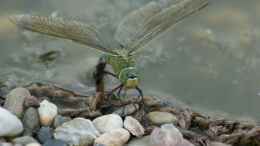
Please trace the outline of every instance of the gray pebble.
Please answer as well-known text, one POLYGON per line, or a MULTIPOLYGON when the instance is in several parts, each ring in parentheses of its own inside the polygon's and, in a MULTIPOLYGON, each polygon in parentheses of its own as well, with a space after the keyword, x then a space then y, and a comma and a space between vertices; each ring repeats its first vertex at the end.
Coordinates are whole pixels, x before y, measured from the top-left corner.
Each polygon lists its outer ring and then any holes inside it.
POLYGON ((149 114, 147 115, 149 120, 154 124, 160 125, 168 123, 177 123, 177 117, 171 113, 165 112, 154 111, 154 112, 147 113, 149 114))
POLYGON ((31 143, 38 143, 37 140, 36 141, 33 137, 27 136, 22 136, 24 137, 19 137, 12 140, 13 143, 25 145, 31 143))
POLYGON ((25 98, 29 97, 30 96, 31 96, 30 92, 25 88, 16 88, 14 89, 7 95, 6 100, 4 105, 4 109, 5 108, 13 113, 20 118, 21 118, 24 110, 24 104, 25 98))
POLYGON ((87 146, 92 144, 96 138, 100 135, 99 133, 91 121, 87 119, 81 118, 76 118, 72 120, 67 122, 66 122, 57 128, 56 127, 54 135, 55 139, 57 139, 62 140, 66 142, 71 145, 85 145, 87 146))
POLYGON ((150 136, 144 136, 146 137, 138 138, 134 139, 130 141, 127 145, 128 146, 151 146, 152 145, 150 141, 150 136))
POLYGON ((230 145, 218 142, 211 142, 209 146, 232 146, 230 145))
POLYGON ((2 142, 4 143, 0 143, 0 146, 13 146, 13 144, 12 143, 2 142))
POLYGON ((24 135, 31 135, 35 132, 37 131, 37 130, 40 126, 39 117, 37 109, 30 107, 32 108, 28 108, 25 112, 23 117, 23 121, 25 132, 24 130, 24 135))
POLYGON ((53 129, 52 129, 49 127, 41 127, 37 134, 37 137, 40 142, 40 143, 44 143, 49 140, 53 138, 53 129))
POLYGON ((68 144, 61 140, 51 139, 47 141, 42 145, 45 146, 68 146, 68 144))
POLYGON ((6 140, 4 138, 0 138, 0 143, 6 142, 6 140))
POLYGON ((53 126, 56 128, 60 126, 64 123, 69 121, 72 119, 69 117, 64 117, 60 115, 57 115, 54 120, 53 126))

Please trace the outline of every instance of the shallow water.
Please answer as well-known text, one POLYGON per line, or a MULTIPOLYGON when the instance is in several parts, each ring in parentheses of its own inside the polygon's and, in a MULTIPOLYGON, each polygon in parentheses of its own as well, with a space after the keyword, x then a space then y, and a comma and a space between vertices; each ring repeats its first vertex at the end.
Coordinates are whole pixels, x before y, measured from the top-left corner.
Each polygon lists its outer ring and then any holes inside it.
MULTIPOLYGON (((175 97, 197 108, 212 111, 222 111, 241 116, 252 117, 260 119, 260 78, 259 74, 260 68, 260 53, 259 46, 260 30, 259 26, 260 0, 251 0, 247 1, 243 0, 221 0, 215 1, 211 0, 209 6, 198 13, 187 19, 175 27, 170 29, 165 33, 147 45, 139 60, 139 64, 142 77, 142 84, 145 94, 157 94, 169 97, 175 97)), ((7 21, 7 15, 26 13, 42 15, 60 15, 65 17, 78 19, 89 22, 94 25, 103 26, 110 24, 114 25, 122 19, 125 14, 132 10, 144 4, 150 0, 130 0, 120 1, 112 0, 108 2, 107 0, 63 0, 63 2, 56 0, 26 0, 17 2, 13 0, 0 0, 1 4, 0 9, 0 80, 8 81, 9 85, 30 81, 49 80, 82 87, 85 79, 85 73, 90 71, 96 63, 99 53, 94 50, 71 42, 19 31, 7 21), (58 56, 54 63, 46 65, 39 62, 37 57, 49 50, 54 50, 58 52, 58 56)))

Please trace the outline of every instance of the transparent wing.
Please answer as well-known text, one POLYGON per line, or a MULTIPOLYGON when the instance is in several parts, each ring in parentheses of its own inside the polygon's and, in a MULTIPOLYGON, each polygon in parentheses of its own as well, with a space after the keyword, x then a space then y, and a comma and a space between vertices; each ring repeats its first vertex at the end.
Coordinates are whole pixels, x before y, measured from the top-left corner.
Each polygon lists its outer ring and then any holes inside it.
POLYGON ((10 20, 20 27, 24 29, 48 35, 57 37, 74 41, 88 46, 99 50, 104 52, 113 53, 113 52, 104 46, 104 44, 100 38, 100 35, 96 28, 94 27, 77 21, 65 20, 63 18, 55 17, 32 16, 30 15, 15 15, 17 16, 12 16, 11 15, 10 20))
POLYGON ((183 19, 187 16, 197 11, 202 8, 208 4, 208 0, 160 0, 157 2, 153 1, 144 6, 132 12, 122 20, 117 29, 115 34, 115 38, 118 42, 124 46, 132 52, 136 51, 137 49, 142 47, 158 35, 163 32, 171 26, 177 23, 183 19))

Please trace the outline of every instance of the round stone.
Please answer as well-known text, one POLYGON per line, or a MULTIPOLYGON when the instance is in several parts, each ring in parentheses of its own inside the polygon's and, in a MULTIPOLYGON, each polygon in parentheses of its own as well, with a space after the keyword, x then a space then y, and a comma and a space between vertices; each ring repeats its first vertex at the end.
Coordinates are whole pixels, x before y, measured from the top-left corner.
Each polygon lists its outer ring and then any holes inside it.
POLYGON ((56 105, 46 100, 45 100, 40 103, 40 107, 38 109, 40 120, 41 124, 44 126, 50 126, 52 123, 55 117, 58 113, 58 109, 56 105))
POLYGON ((93 144, 94 140, 100 135, 98 131, 90 120, 82 118, 76 118, 72 120, 64 123, 60 126, 55 129, 54 135, 55 139, 58 139, 64 141, 69 144, 72 145, 89 145, 93 144))
POLYGON ((37 140, 36 141, 33 137, 29 136, 24 136, 22 137, 18 137, 12 140, 12 142, 16 144, 20 144, 24 145, 32 143, 38 143, 37 140))
POLYGON ((159 146, 183 146, 180 144, 182 144, 184 139, 182 133, 172 124, 165 124, 160 127, 162 128, 155 128, 151 134, 150 138, 151 142, 152 145, 159 146))
POLYGON ((150 136, 145 136, 143 137, 134 139, 130 141, 127 145, 128 146, 152 146, 150 139, 150 136))
POLYGON ((25 145, 26 146, 41 146, 41 144, 37 143, 32 143, 25 145))
POLYGON ((160 112, 154 111, 156 112, 152 112, 148 113, 148 118, 153 124, 160 125, 170 123, 176 123, 177 121, 177 117, 174 115, 170 113, 166 112, 160 112))
POLYGON ((13 114, 7 110, 3 108, 0 107, 0 137, 13 136, 15 136, 19 134, 23 131, 23 125, 21 121, 13 114))
POLYGON ((145 131, 143 127, 140 123, 139 121, 134 118, 130 116, 127 116, 125 119, 124 124, 124 128, 126 128, 131 134, 135 136, 140 137, 144 135, 144 131, 145 131))
POLYGON ((93 120, 93 123, 100 133, 104 133, 112 131, 116 129, 119 129, 123 127, 123 121, 121 117, 119 115, 115 114, 111 114, 107 115, 101 116, 93 120))
POLYGON ((25 88, 16 88, 14 89, 7 95, 6 100, 4 105, 4 109, 5 108, 20 118, 20 116, 21 118, 24 110, 24 104, 25 98, 30 97, 31 95, 29 91, 25 88))
POLYGON ((121 129, 117 129, 103 134, 95 140, 95 144, 93 145, 98 146, 102 145, 107 146, 124 146, 128 141, 130 137, 130 133, 126 130, 122 128, 121 129))
POLYGON ((69 121, 72 119, 69 117, 64 117, 60 115, 57 115, 54 120, 53 126, 56 128, 60 126, 64 123, 69 121))
POLYGON ((37 134, 37 136, 38 140, 42 143, 44 143, 49 140, 53 138, 53 129, 52 129, 49 127, 41 127, 37 134))
POLYGON ((22 122, 23 121, 25 132, 24 130, 24 135, 32 135, 32 133, 37 131, 37 130, 40 126, 39 117, 37 109, 31 107, 26 110, 25 111, 23 118, 22 122))
POLYGON ((47 141, 42 145, 45 146, 68 146, 68 144, 63 141, 54 139, 52 139, 47 141))

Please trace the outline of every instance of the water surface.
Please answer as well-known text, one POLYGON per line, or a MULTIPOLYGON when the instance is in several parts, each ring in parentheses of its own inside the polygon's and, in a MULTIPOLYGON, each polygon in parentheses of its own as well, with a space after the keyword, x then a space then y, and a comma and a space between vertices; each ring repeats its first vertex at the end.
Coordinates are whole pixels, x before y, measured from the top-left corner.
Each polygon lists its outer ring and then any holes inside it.
MULTIPOLYGON (((142 88, 146 94, 157 94, 169 97, 175 97, 197 108, 212 111, 221 111, 233 114, 239 116, 246 116, 260 119, 260 110, 259 106, 260 100, 260 78, 259 74, 260 68, 260 45, 259 41, 260 35, 260 4, 259 0, 251 0, 247 1, 243 0, 221 0, 215 1, 211 0, 209 6, 205 9, 182 22, 175 27, 170 29, 147 45, 144 51, 140 56, 139 61, 139 65, 142 77, 142 88)), ((6 81, 10 84, 15 83, 21 83, 29 81, 48 80, 81 86, 84 86, 85 80, 85 73, 90 71, 93 67, 98 59, 99 53, 92 49, 67 41, 45 37, 40 35, 21 32, 8 22, 6 18, 8 15, 25 13, 43 15, 58 15, 70 18, 78 19, 100 27, 108 25, 115 26, 127 13, 136 8, 140 7, 150 0, 131 0, 119 1, 113 0, 109 1, 105 0, 63 0, 62 3, 58 0, 25 0, 21 1, 7 0, 1 0, 0 13, 0 65, 1 69, 0 74, 0 79, 6 81), (56 61, 47 65, 39 62, 38 56, 51 50, 59 51, 56 61)))

